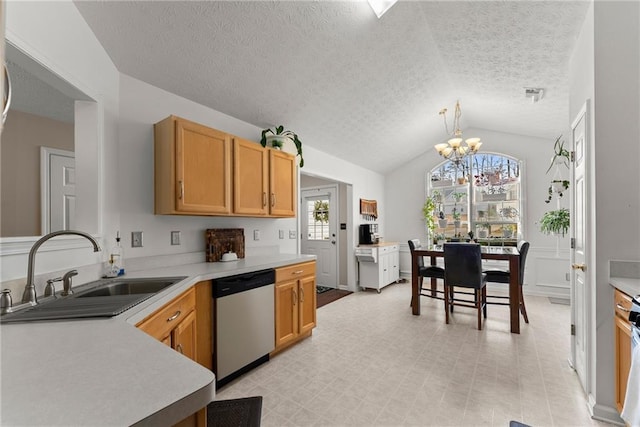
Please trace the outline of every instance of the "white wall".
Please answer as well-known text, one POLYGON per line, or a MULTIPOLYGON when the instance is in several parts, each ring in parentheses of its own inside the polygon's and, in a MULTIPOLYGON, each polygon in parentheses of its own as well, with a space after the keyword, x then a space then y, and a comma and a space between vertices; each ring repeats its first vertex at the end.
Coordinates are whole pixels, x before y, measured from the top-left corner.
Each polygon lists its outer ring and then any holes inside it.
POLYGON ((571 65, 571 77, 575 84, 571 91, 571 113, 573 118, 587 97, 592 99, 592 143, 594 164, 592 168, 591 209, 594 213, 595 227, 591 242, 592 255, 588 261, 593 301, 591 346, 593 382, 589 390, 595 415, 606 418, 615 413, 614 388, 613 290, 609 283, 608 261, 613 260, 627 260, 640 261, 640 172, 637 166, 640 156, 640 4, 636 2, 617 1, 607 2, 596 1, 593 6, 593 18, 585 22, 579 45, 585 52, 583 57, 576 56, 571 65), (588 52, 589 44, 593 44, 593 50, 588 52))
MULTIPOLYGON (((465 135, 480 137, 483 142, 482 151, 507 154, 523 161, 523 186, 522 191, 524 199, 523 224, 523 237, 531 242, 525 274, 525 293, 546 295, 569 296, 569 284, 566 280, 566 275, 569 271, 569 237, 560 239, 560 257, 556 256, 556 238, 544 235, 539 230, 537 223, 545 212, 556 208, 555 198, 550 204, 546 204, 547 191, 553 173, 545 174, 552 156, 555 138, 549 140, 472 128, 464 131, 465 135)), ((407 241, 412 238, 418 238, 422 241, 426 241, 426 234, 422 211, 425 198, 425 174, 443 160, 432 147, 427 146, 428 150, 420 156, 387 175, 385 186, 387 205, 386 211, 388 239, 401 242, 401 273, 410 274, 410 262, 407 241)), ((565 134, 565 140, 569 142, 569 132, 565 129, 558 129, 558 135, 565 134)), ((564 197, 561 201, 561 206, 569 207, 569 197, 564 197)), ((564 174, 568 180, 569 170, 564 174)))
POLYGON ((126 256, 131 258, 205 251, 205 229, 210 228, 245 228, 245 246, 248 255, 261 250, 276 251, 282 253, 297 253, 297 240, 288 238, 289 230, 297 230, 297 220, 289 218, 278 219, 260 218, 186 216, 154 215, 154 177, 153 124, 172 114, 251 140, 259 141, 261 129, 123 74, 121 78, 120 98, 121 102, 119 134, 119 194, 121 221, 120 230, 125 242, 126 256), (131 231, 144 231, 144 246, 140 248, 130 248, 130 235, 131 231), (181 231, 181 245, 173 247, 170 243, 171 230, 181 231), (253 239, 253 230, 259 230, 261 235, 259 242, 253 239), (286 230, 284 239, 279 239, 278 229, 286 230))
MULTIPOLYGON (((91 224, 91 232, 100 236, 103 228, 118 222, 118 202, 113 196, 117 189, 117 185, 112 185, 115 160, 113 155, 117 142, 118 90, 119 73, 71 1, 52 2, 6 2, 6 38, 23 51, 84 92, 101 102, 98 111, 99 132, 97 146, 85 146, 79 141, 76 145, 77 179, 93 183, 89 196, 94 211, 91 220, 83 219, 81 224, 91 224)), ((65 246, 53 241, 46 243, 38 253, 35 273, 64 269, 92 264, 102 260, 103 253, 93 254, 87 241, 83 241, 80 249, 61 249, 65 246), (47 250, 52 246, 59 248, 54 251, 47 250)), ((36 238, 32 238, 17 242, 2 240, 1 281, 26 277, 28 249, 36 238)), ((19 292, 14 292, 14 300, 19 300, 19 292)))

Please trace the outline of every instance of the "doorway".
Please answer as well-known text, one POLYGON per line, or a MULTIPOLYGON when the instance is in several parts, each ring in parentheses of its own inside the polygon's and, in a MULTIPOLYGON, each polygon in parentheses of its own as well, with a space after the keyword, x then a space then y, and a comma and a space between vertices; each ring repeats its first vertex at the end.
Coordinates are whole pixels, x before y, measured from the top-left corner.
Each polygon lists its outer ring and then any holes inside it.
POLYGON ((301 237, 300 248, 302 254, 311 254, 312 249, 307 246, 309 242, 307 229, 309 222, 308 206, 305 202, 305 197, 311 196, 311 199, 323 193, 328 194, 327 189, 331 189, 334 202, 329 204, 329 211, 333 207, 337 211, 333 214, 329 213, 329 223, 327 227, 328 238, 335 237, 335 245, 328 239, 328 244, 334 247, 337 254, 328 256, 327 264, 321 265, 320 257, 318 257, 317 270, 318 285, 329 286, 333 288, 354 291, 349 287, 350 267, 348 260, 348 246, 352 240, 350 232, 353 222, 350 218, 350 211, 351 185, 346 183, 301 173, 300 178, 300 208, 299 212, 301 237), (325 280, 329 284, 329 280, 325 274, 325 270, 335 270, 335 279, 331 280, 331 285, 324 285, 325 280))
POLYGON ((311 254, 316 256, 317 285, 334 289, 338 288, 338 262, 337 237, 338 220, 337 215, 338 209, 337 186, 332 186, 302 190, 301 223, 302 231, 301 250, 302 254, 311 254))
POLYGON ((41 147, 41 201, 42 207, 41 234, 46 234, 54 231, 75 229, 75 222, 76 190, 75 167, 75 152, 45 147, 41 147))

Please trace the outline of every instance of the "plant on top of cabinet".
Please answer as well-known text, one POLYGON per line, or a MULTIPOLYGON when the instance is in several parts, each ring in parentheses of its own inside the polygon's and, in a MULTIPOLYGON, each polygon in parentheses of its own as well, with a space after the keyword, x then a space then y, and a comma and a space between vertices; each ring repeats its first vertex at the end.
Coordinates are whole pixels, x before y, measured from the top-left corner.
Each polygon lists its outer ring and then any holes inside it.
POLYGON ((290 141, 294 143, 297 150, 297 154, 300 158, 299 166, 302 168, 304 165, 304 160, 302 154, 302 144, 297 134, 290 130, 285 130, 283 125, 279 125, 279 126, 263 130, 260 143, 263 147, 266 147, 268 142, 273 148, 280 149, 286 141, 290 141))

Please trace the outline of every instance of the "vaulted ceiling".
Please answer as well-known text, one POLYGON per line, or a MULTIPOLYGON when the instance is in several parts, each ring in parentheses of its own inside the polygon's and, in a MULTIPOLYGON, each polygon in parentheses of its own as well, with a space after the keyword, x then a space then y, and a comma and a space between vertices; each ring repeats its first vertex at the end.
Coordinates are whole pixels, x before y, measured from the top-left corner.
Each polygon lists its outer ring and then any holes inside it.
POLYGON ((568 62, 589 5, 588 1, 400 1, 378 20, 366 1, 302 1, 298 2, 262 1, 75 1, 77 8, 121 72, 262 128, 280 124, 297 132, 304 144, 384 174, 447 139, 439 112, 445 106, 452 112, 457 99, 462 105, 461 128, 471 127, 553 139, 568 127, 568 62), (524 96, 524 87, 544 87, 544 98, 536 104, 524 96))

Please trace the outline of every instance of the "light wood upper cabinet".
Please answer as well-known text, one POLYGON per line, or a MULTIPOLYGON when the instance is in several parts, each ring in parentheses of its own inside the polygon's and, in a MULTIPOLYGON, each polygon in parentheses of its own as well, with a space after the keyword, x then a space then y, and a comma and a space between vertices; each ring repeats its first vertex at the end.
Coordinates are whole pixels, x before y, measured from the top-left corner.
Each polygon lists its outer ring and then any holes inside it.
POLYGON ((268 200, 269 184, 268 180, 269 162, 269 151, 257 143, 235 137, 233 143, 233 165, 234 187, 233 192, 234 198, 233 209, 235 214, 246 215, 265 216, 269 213, 268 204, 268 200))
POLYGON ((294 217, 296 213, 297 200, 296 195, 296 157, 290 154, 276 150, 269 150, 270 168, 269 180, 270 186, 270 215, 282 217, 294 217))
POLYGON ((294 155, 277 150, 265 148, 257 143, 236 137, 233 142, 234 188, 234 214, 252 216, 291 217, 296 217, 296 196, 297 192, 296 181, 297 168, 294 155))
POLYGON ((228 134, 175 116, 171 116, 154 125, 155 157, 155 214, 223 215, 231 213, 231 139, 228 134))

